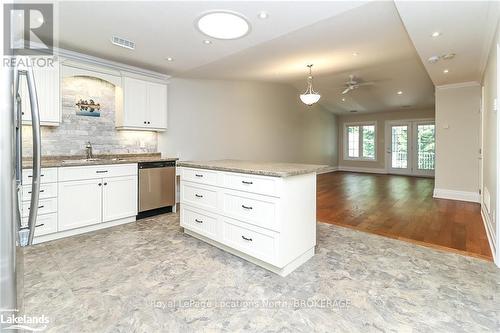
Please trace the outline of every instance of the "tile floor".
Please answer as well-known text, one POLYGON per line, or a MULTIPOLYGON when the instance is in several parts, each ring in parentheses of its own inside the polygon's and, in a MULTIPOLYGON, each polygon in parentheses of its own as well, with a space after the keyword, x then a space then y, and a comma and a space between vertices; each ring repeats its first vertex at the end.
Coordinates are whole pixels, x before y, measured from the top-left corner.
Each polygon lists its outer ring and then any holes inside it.
POLYGON ((162 216, 100 231, 34 246, 26 250, 25 309, 26 314, 47 315, 50 321, 48 332, 294 332, 500 332, 500 271, 491 262, 440 251, 333 225, 319 223, 317 254, 309 261, 287 277, 283 278, 182 233, 176 213, 162 216))

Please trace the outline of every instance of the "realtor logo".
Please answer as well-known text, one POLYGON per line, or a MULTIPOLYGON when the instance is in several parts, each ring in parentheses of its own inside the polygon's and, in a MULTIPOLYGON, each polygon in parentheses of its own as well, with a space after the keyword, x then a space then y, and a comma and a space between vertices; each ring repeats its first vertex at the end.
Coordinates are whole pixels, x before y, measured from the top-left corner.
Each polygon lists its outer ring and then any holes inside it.
POLYGON ((4 50, 3 54, 7 56, 16 55, 26 56, 33 55, 53 55, 53 49, 54 34, 53 23, 53 4, 42 4, 38 3, 28 4, 24 3, 22 4, 4 4, 3 12, 4 32, 3 38, 4 42, 3 48, 4 50))

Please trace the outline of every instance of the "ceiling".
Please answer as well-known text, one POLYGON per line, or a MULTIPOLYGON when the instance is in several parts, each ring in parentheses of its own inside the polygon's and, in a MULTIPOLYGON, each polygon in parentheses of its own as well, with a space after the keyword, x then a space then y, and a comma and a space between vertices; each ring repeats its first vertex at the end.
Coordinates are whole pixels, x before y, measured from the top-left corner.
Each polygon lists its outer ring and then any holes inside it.
POLYGON ((401 1, 397 0, 396 5, 403 22, 414 45, 435 86, 473 81, 480 82, 494 34, 498 23, 498 12, 499 1, 434 1, 422 3, 414 1, 401 1), (451 60, 441 60, 433 64, 428 61, 429 57, 442 55, 455 52, 456 56, 451 60), (432 37, 432 32, 441 32, 440 37, 432 37), (450 70, 446 74, 442 71, 446 69, 450 70))
POLYGON ((281 36, 321 20, 360 6, 367 1, 323 2, 282 2, 234 1, 228 2, 218 1, 67 1, 58 3, 58 37, 59 47, 113 60, 175 76, 179 73, 209 63, 245 49, 281 36), (243 14, 251 24, 251 33, 242 39, 222 41, 208 38, 195 28, 195 21, 205 12, 218 9, 230 10, 243 14), (133 51, 112 45, 109 40, 114 35, 136 42, 136 49, 133 51), (258 18, 258 13, 264 10, 269 13, 269 19, 263 20, 258 18), (202 42, 206 39, 211 39, 212 45, 206 45, 202 42), (167 62, 166 57, 174 57, 174 62, 167 62))
MULTIPOLYGON (((341 114, 354 110, 361 112, 373 112, 395 110, 406 108, 428 108, 434 105, 434 83, 438 82, 427 63, 421 64, 427 52, 419 40, 435 27, 423 30, 421 20, 426 20, 429 14, 424 10, 429 2, 418 5, 412 2, 413 9, 405 2, 395 4, 391 1, 327 1, 267 2, 242 1, 220 2, 211 1, 199 2, 190 1, 176 2, 72 2, 58 3, 58 35, 59 47, 133 65, 179 77, 213 79, 251 80, 289 84, 301 91, 305 89, 307 72, 305 64, 314 63, 314 88, 322 94, 320 103, 330 111, 341 114), (225 41, 212 39, 212 45, 202 43, 206 37, 195 28, 194 23, 203 12, 217 9, 231 10, 243 14, 251 24, 251 33, 241 39, 225 41), (361 87, 342 97, 343 84, 351 74, 365 81, 375 81, 374 85, 361 87), (132 51, 112 45, 109 40, 113 34, 136 42, 136 49, 132 51), (260 10, 270 14, 266 20, 258 18, 260 10), (167 57, 175 58, 172 62, 166 61, 167 57), (403 13, 400 18, 398 9, 403 13), (415 51, 414 42, 419 52, 415 51)), ((465 17, 465 11, 453 19, 472 25, 465 17)), ((484 15, 484 8, 473 13, 484 15)), ((482 25, 479 19, 473 26, 482 25)), ((445 7, 456 7, 455 2, 445 7)), ((453 34, 444 32, 442 37, 453 34)), ((478 36, 471 33, 470 39, 478 36)), ((459 38, 458 43, 467 43, 459 38)), ((462 79, 472 74, 463 74, 462 79)), ((482 30, 477 27, 479 36, 482 30)), ((454 61, 461 59, 458 55, 454 61)))

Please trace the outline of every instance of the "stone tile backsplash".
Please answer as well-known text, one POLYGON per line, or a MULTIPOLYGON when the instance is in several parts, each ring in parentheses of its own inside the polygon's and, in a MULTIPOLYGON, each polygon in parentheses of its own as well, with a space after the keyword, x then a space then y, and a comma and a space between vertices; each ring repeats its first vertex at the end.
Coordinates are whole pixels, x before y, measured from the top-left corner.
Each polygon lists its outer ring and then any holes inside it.
MULTIPOLYGON (((62 83, 62 121, 59 127, 42 127, 42 155, 80 155, 85 154, 85 146, 88 140, 92 143, 94 154, 111 153, 140 153, 157 151, 157 133, 142 131, 117 131, 115 127, 115 87, 110 83, 96 78, 86 77, 70 77, 64 79, 62 83), (76 115, 77 108, 75 104, 81 99, 86 100, 92 99, 101 105, 100 117, 90 117, 76 115)), ((32 155, 32 141, 31 126, 23 126, 23 156, 28 157, 32 155)))

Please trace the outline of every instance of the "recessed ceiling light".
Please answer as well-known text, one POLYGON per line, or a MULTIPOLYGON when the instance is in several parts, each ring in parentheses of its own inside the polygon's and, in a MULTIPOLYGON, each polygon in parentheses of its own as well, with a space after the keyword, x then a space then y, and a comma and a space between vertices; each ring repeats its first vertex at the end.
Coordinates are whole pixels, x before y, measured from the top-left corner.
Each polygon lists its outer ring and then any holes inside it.
POLYGON ((353 56, 355 57, 359 55, 359 53, 357 52, 353 52, 352 55, 353 56))
POLYGON ((344 102, 347 100, 344 98, 341 99, 343 103, 344 102))
POLYGON ((398 91, 397 93, 398 95, 402 95, 404 93, 402 91, 398 91))
POLYGON ((260 11, 262 12, 259 12, 258 17, 261 19, 266 19, 270 16, 269 15, 267 12, 263 11, 260 11))
POLYGON ((227 40, 240 38, 248 34, 250 30, 250 24, 241 14, 228 11, 213 11, 203 15, 197 20, 196 25, 200 32, 208 36, 213 38, 227 40))
POLYGON ((203 43, 208 45, 209 44, 213 43, 209 40, 204 40, 203 43))
POLYGON ((446 74, 450 72, 449 71, 448 69, 444 69, 443 72, 444 73, 446 74))
POLYGON ((166 59, 167 61, 172 62, 174 59, 171 57, 167 57, 166 59))
POLYGON ((436 31, 437 32, 433 32, 431 36, 434 37, 438 37, 442 34, 440 32, 436 31))

